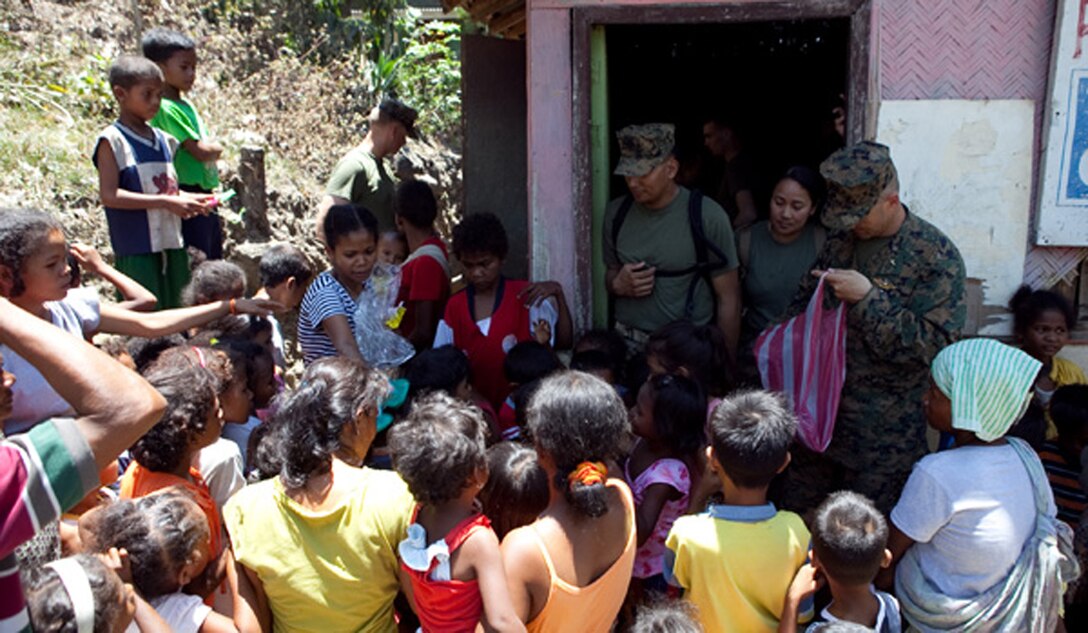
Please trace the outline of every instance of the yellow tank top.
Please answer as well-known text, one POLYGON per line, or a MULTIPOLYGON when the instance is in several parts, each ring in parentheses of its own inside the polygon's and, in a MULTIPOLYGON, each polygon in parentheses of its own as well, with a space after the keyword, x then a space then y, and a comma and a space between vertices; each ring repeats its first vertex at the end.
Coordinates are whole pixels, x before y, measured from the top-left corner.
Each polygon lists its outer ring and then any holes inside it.
POLYGON ((617 479, 609 479, 607 484, 620 490, 630 527, 625 549, 608 570, 586 587, 578 587, 564 581, 558 577, 546 545, 534 526, 530 529, 548 569, 551 583, 547 600, 541 612, 526 626, 528 633, 562 633, 572 631, 587 633, 609 633, 625 598, 630 581, 637 547, 636 524, 633 500, 628 485, 617 479))

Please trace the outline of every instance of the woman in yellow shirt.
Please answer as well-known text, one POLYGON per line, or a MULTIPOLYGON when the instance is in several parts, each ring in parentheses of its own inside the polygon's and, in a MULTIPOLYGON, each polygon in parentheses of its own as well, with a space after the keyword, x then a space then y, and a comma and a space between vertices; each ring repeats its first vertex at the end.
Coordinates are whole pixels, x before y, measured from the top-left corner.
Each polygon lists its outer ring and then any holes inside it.
POLYGON ((239 570, 255 588, 246 600, 265 631, 334 631, 395 632, 393 602, 398 590, 396 545, 406 533, 415 503, 405 484, 396 473, 359 467, 375 436, 378 408, 389 387, 383 375, 345 357, 331 357, 314 362, 303 375, 299 389, 288 396, 270 422, 281 470, 279 476, 242 489, 225 505, 224 514, 239 570))

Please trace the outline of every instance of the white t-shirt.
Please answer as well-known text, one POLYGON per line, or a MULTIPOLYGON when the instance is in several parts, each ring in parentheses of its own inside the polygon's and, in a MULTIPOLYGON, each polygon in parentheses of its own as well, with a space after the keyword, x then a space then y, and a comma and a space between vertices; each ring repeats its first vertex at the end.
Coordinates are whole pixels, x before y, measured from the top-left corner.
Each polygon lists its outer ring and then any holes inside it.
MULTIPOLYGON (((199 597, 181 593, 172 593, 152 599, 148 602, 166 622, 174 633, 198 633, 205 620, 212 611, 211 607, 205 605, 199 597)), ((133 621, 124 633, 140 633, 140 629, 133 621)))
MULTIPOLYGON (((993 446, 966 446, 926 456, 915 465, 899 501, 890 514, 891 521, 905 534, 916 542, 908 551, 918 559, 920 569, 944 594, 956 598, 968 598, 988 590, 1005 577, 1017 560, 1036 523, 1036 508, 1033 486, 1025 466, 1011 445, 1002 444, 993 446)), ((1052 496, 1049 502, 1050 513, 1055 511, 1052 496)))
MULTIPOLYGON (((550 344, 554 346, 558 316, 558 310, 554 299, 550 297, 529 308, 529 328, 532 333, 533 325, 542 319, 549 323, 551 333, 550 344)), ((433 346, 437 348, 445 345, 452 345, 454 341, 453 331, 444 319, 439 321, 433 346)), ((491 320, 489 316, 476 322, 477 327, 484 336, 488 335, 491 320)), ((518 341, 514 340, 511 347, 518 341)))
MULTIPOLYGON (((16 376, 16 381, 12 388, 13 402, 11 415, 4 424, 4 430, 8 435, 27 431, 40 421, 56 417, 71 417, 75 413, 70 404, 57 393, 34 366, 5 345, 0 345, 0 352, 3 356, 3 368, 16 376)), ((99 302, 97 293, 92 288, 77 288, 69 291, 64 300, 44 303, 51 322, 66 333, 57 336, 73 335, 82 341, 97 330, 100 320, 99 302)))
POLYGON ((191 465, 199 471, 220 511, 232 495, 245 485, 242 456, 236 443, 220 436, 215 443, 200 450, 193 456, 191 465))

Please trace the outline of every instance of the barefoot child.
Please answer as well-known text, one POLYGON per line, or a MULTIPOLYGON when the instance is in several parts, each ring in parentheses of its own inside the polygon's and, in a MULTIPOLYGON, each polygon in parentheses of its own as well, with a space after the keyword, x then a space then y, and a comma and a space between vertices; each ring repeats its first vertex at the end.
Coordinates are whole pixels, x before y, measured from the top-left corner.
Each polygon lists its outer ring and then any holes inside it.
POLYGON ((524 631, 524 627, 513 612, 507 588, 498 541, 476 498, 488 477, 485 437, 486 425, 478 409, 436 392, 414 404, 411 414, 391 430, 390 441, 394 467, 407 484, 418 504, 406 538, 399 543, 401 585, 411 600, 425 632, 474 632, 479 622, 489 630, 524 631), (447 553, 445 557, 434 557, 439 548, 447 553))
POLYGON ((92 157, 99 174, 100 197, 105 208, 116 268, 135 280, 158 298, 160 309, 180 306, 180 291, 189 279, 189 265, 181 234, 181 220, 209 213, 212 196, 192 194, 179 191, 173 158, 178 146, 177 139, 147 124, 158 114, 163 87, 163 74, 155 63, 142 57, 121 56, 110 67, 110 85, 119 106, 119 119, 100 133, 92 157))

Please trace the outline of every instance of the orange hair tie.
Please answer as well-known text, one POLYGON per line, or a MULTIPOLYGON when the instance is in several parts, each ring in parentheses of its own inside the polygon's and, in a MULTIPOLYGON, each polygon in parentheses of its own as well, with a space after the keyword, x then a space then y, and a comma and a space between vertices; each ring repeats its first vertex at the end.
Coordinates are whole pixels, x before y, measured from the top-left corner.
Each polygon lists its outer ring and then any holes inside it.
POLYGON ((580 463, 568 476, 568 481, 572 490, 576 484, 587 486, 604 483, 607 477, 608 470, 605 464, 601 462, 593 462, 588 461, 580 463))

